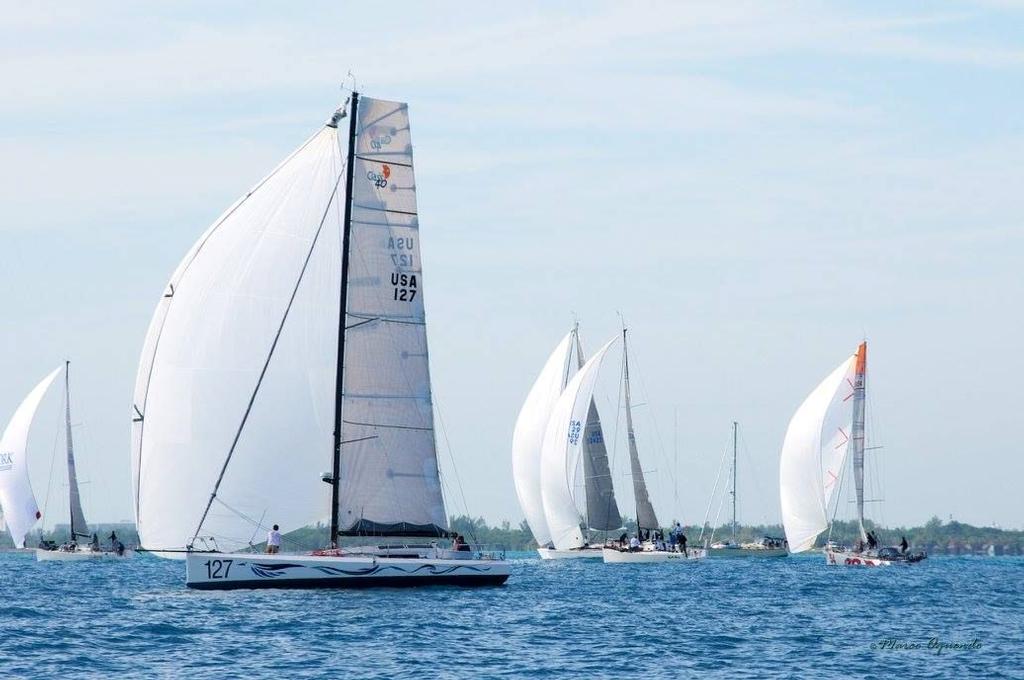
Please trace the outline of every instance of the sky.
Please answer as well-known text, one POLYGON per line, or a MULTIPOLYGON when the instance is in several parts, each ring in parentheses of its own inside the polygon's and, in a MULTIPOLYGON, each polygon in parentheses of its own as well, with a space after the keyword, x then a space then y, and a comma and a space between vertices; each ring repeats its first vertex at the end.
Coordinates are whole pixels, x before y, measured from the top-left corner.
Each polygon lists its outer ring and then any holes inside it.
MULTIPOLYGON (((630 328, 630 358, 637 371, 638 439, 659 515, 694 524, 719 515, 712 493, 734 419, 740 423, 740 521, 779 522, 778 455, 788 421, 807 393, 866 338, 869 342, 871 472, 882 484, 868 513, 890 525, 921 524, 933 515, 977 524, 1024 528, 1019 447, 1024 281, 1024 4, 1016 2, 520 3, 501 8, 422 3, 173 3, 10 5, 0 26, 0 420, 7 420, 34 383, 69 357, 87 517, 108 521, 131 518, 129 451, 131 393, 145 329, 173 268, 209 223, 318 127, 345 98, 340 88, 350 70, 366 95, 409 102, 415 150, 425 295, 435 399, 445 426, 438 453, 449 490, 449 512, 516 524, 522 519, 511 481, 510 437, 520 405, 544 361, 575 319, 590 351, 618 332, 621 314, 630 328)), ((61 404, 53 397, 32 442, 35 468, 49 466, 61 404)), ((616 420, 618 356, 604 367, 598 398, 608 430, 616 420)), ((613 452, 618 487, 628 490, 622 443, 613 452)))

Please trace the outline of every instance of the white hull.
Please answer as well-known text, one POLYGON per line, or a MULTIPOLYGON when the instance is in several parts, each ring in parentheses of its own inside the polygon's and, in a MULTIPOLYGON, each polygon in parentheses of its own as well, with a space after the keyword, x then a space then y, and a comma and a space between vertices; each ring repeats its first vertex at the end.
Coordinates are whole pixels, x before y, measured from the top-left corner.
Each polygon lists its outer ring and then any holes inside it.
POLYGON ((37 561, 63 561, 67 562, 95 560, 111 560, 129 559, 134 556, 134 551, 127 549, 120 555, 111 551, 94 551, 88 550, 66 551, 57 550, 35 549, 37 561))
POLYGON ((558 560, 581 559, 602 559, 602 548, 598 547, 588 547, 579 549, 563 550, 544 548, 539 548, 537 551, 542 560, 558 560))
POLYGON ((908 565, 918 563, 923 557, 910 560, 904 558, 898 559, 884 559, 869 553, 826 548, 824 552, 827 565, 852 566, 866 566, 870 567, 879 566, 908 565))
POLYGON ((705 549, 690 549, 687 554, 677 552, 650 550, 643 550, 635 552, 623 551, 612 548, 606 548, 601 551, 605 563, 648 563, 671 562, 689 562, 704 559, 707 555, 705 549))
POLYGON ((503 584, 511 573, 508 561, 495 559, 456 559, 421 557, 380 557, 372 555, 307 555, 191 552, 186 555, 186 586, 198 589, 277 588, 350 588, 373 587, 410 587, 434 585, 482 586, 503 584))
POLYGON ((707 557, 716 559, 723 558, 769 558, 784 557, 788 554, 788 550, 784 548, 747 548, 739 547, 717 548, 712 547, 707 549, 707 557))

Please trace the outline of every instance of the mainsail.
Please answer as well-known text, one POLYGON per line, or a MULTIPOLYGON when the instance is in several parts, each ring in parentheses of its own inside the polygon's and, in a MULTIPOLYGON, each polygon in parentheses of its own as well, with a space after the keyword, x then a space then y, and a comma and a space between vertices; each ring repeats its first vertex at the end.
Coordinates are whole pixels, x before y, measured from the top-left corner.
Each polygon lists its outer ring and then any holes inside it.
POLYGON ((338 526, 344 534, 445 535, 447 525, 437 463, 423 296, 423 283, 412 149, 407 105, 401 103, 363 98, 358 99, 353 156, 351 217, 341 410, 341 435, 338 526))
POLYGON ((23 548, 26 534, 41 516, 29 479, 27 453, 28 436, 38 407, 47 390, 63 367, 54 370, 35 386, 18 407, 0 439, 0 503, 7 526, 16 547, 23 548))
POLYGON ((79 486, 77 480, 72 433, 70 402, 69 369, 69 362, 65 362, 65 415, 66 437, 66 454, 68 473, 70 508, 70 530, 72 541, 77 537, 88 537, 89 533, 81 503, 79 486))
POLYGON ((212 537, 222 551, 245 548, 260 529, 275 523, 289 531, 331 517, 344 533, 443 532, 445 517, 435 454, 410 137, 406 105, 353 96, 348 111, 337 114, 209 227, 177 267, 155 312, 142 350, 133 403, 132 458, 138 528, 142 544, 152 550, 175 550, 212 537), (338 123, 347 116, 348 135, 339 134, 338 123))
POLYGON ((575 333, 573 329, 562 339, 549 357, 526 397, 515 425, 512 444, 512 466, 515 489, 527 522, 538 545, 545 546, 551 541, 551 535, 547 525, 541 492, 541 451, 545 430, 554 406, 563 390, 568 359, 573 347, 572 343, 575 333))
POLYGON ((631 471, 636 507, 638 529, 655 529, 660 526, 657 519, 650 499, 641 464, 639 458, 632 418, 628 360, 628 355, 626 343, 626 329, 623 329, 623 372, 624 400, 631 471))
POLYGON ((841 364, 811 392, 796 412, 789 424, 783 445, 780 463, 780 494, 783 522, 791 553, 810 549, 818 535, 828 527, 828 509, 839 482, 843 464, 850 446, 854 414, 857 357, 856 353, 841 364))
MULTIPOLYGON (((585 521, 588 528, 599 531, 607 531, 620 528, 623 524, 616 501, 607 450, 600 419, 595 400, 591 397, 583 438, 583 466, 586 502, 586 510, 585 521)), ((585 362, 578 331, 575 328, 578 367, 582 368, 585 362)))
POLYGON ((570 381, 554 406, 545 431, 541 454, 541 489, 546 519, 555 549, 571 549, 581 547, 586 543, 580 528, 581 518, 573 494, 575 472, 583 450, 584 425, 590 410, 596 380, 601 362, 614 340, 605 344, 570 381))
POLYGON ((864 490, 865 422, 866 370, 866 357, 867 347, 865 341, 858 348, 856 358, 853 397, 853 416, 851 434, 851 443, 853 450, 853 473, 855 485, 858 524, 861 540, 866 543, 868 539, 864 523, 864 490))

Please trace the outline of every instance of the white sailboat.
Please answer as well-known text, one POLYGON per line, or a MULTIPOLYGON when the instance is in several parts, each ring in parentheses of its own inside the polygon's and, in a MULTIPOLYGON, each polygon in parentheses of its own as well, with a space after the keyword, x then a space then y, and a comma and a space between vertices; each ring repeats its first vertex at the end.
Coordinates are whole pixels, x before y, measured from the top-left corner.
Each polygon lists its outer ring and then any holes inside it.
MULTIPOLYGON (((627 331, 624 327, 622 332, 623 348, 623 393, 631 473, 637 516, 637 532, 647 531, 650 535, 661 529, 650 499, 638 452, 632 414, 627 339, 627 331)), ((706 550, 702 548, 695 548, 679 550, 669 548, 661 541, 650 540, 642 541, 638 548, 605 546, 602 551, 604 563, 632 563, 685 562, 706 558, 706 550)))
POLYGON ((732 450, 731 483, 732 517, 731 525, 732 531, 731 539, 714 542, 714 531, 708 540, 707 555, 712 558, 776 557, 782 557, 788 554, 785 539, 768 536, 761 537, 760 541, 741 543, 738 539, 737 502, 738 422, 732 421, 732 450))
POLYGON ((444 549, 438 540, 449 535, 437 461, 423 297, 415 181, 407 105, 352 94, 346 106, 208 228, 180 263, 156 309, 144 345, 135 388, 132 447, 135 511, 141 542, 150 551, 187 560, 187 585, 194 588, 339 587, 501 584, 509 577, 509 563, 480 552, 444 549), (331 519, 326 549, 293 554, 252 554, 252 539, 275 523, 287 530, 314 525, 326 515, 331 519), (422 539, 417 546, 341 549, 337 541, 345 536, 422 539))
MULTIPOLYGON (((552 353, 530 391, 518 417, 513 435, 513 477, 519 501, 538 546, 538 553, 542 559, 601 559, 600 546, 592 546, 586 538, 580 543, 574 539, 558 548, 553 538, 545 505, 542 481, 542 453, 546 431, 561 396, 566 392, 575 353, 577 369, 585 367, 577 325, 573 327, 552 353)), ((587 408, 585 425, 578 433, 578 447, 573 449, 571 457, 553 441, 551 445, 557 450, 552 460, 564 460, 565 480, 560 469, 553 468, 548 480, 559 485, 565 483, 569 489, 575 511, 570 515, 553 514, 551 518, 560 536, 565 535, 564 522, 575 522, 577 528, 581 522, 592 531, 607 531, 621 528, 622 522, 615 497, 601 423, 590 385, 591 394, 576 393, 573 399, 587 408), (584 479, 583 489, 585 510, 582 519, 575 499, 573 479, 581 459, 584 479)))
POLYGON ((26 535, 42 517, 29 477, 28 454, 28 439, 39 405, 57 376, 63 371, 65 379, 65 435, 69 501, 70 529, 69 541, 60 545, 53 544, 35 549, 38 561, 72 561, 102 559, 121 559, 132 556, 132 551, 115 542, 107 549, 101 547, 97 537, 90 533, 83 512, 77 478, 71 422, 69 362, 65 362, 64 366, 57 368, 44 378, 24 399, 8 424, 0 441, 0 501, 10 534, 17 548, 24 548, 26 535))
POLYGON ((852 472, 855 486, 857 519, 861 544, 854 548, 834 545, 830 541, 824 549, 827 564, 878 566, 913 563, 925 558, 923 553, 908 554, 895 547, 863 546, 874 541, 864 527, 864 474, 867 343, 863 341, 854 354, 843 362, 811 392, 792 418, 786 433, 780 461, 780 491, 783 521, 791 552, 798 553, 812 549, 818 536, 831 526, 830 511, 843 478, 847 454, 852 450, 852 472))

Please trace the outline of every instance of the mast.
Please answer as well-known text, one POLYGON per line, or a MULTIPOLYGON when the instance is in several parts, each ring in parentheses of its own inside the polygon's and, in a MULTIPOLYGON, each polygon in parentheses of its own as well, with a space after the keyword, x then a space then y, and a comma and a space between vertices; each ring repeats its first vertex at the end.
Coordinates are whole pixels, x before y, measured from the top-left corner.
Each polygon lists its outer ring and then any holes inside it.
POLYGON ((866 341, 857 348, 856 363, 854 378, 853 407, 853 418, 851 432, 853 448, 853 467, 856 498, 858 525, 862 541, 867 542, 867 535, 864 525, 864 475, 865 431, 866 364, 866 341))
POLYGON ((85 522, 83 510, 82 510, 74 457, 70 407, 69 370, 70 361, 65 362, 65 416, 69 498, 70 532, 72 540, 77 536, 88 536, 88 528, 85 522))
POLYGON ((732 531, 733 543, 736 544, 737 540, 737 506, 736 502, 737 490, 737 435, 738 425, 737 421, 733 421, 733 445, 732 488, 732 531))
POLYGON ((352 206, 353 174, 357 128, 358 93, 353 90, 349 111, 349 130, 346 167, 346 189, 342 244, 342 257, 340 291, 338 344, 334 413, 333 451, 331 483, 332 490, 331 507, 331 525, 329 541, 332 547, 336 547, 340 529, 338 521, 338 515, 340 500, 339 488, 342 421, 342 394, 344 383, 344 357, 346 330, 345 330, 348 290, 348 277, 352 206))

